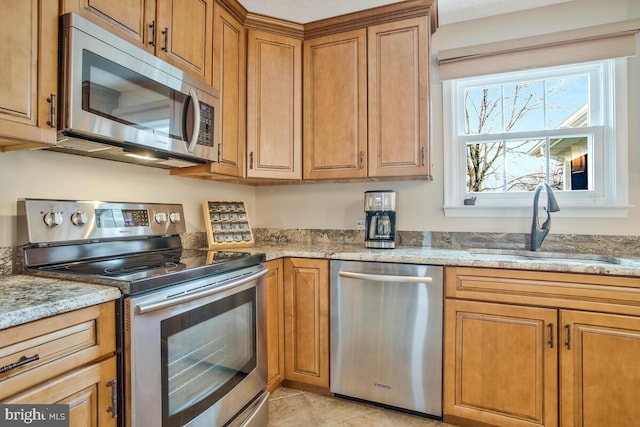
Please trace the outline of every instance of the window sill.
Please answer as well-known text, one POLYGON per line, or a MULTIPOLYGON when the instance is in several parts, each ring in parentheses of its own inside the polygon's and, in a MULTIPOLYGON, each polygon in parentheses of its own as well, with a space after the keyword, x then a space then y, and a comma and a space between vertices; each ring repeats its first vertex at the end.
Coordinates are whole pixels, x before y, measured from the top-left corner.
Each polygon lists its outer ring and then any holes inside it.
MULTIPOLYGON (((515 218, 522 217, 530 217, 532 214, 532 206, 501 206, 493 205, 489 206, 475 205, 467 206, 453 205, 443 206, 445 217, 485 217, 500 218, 511 217, 515 218)), ((572 206, 560 205, 560 211, 552 213, 554 217, 575 218, 626 218, 630 209, 634 207, 633 205, 576 205, 572 206)))

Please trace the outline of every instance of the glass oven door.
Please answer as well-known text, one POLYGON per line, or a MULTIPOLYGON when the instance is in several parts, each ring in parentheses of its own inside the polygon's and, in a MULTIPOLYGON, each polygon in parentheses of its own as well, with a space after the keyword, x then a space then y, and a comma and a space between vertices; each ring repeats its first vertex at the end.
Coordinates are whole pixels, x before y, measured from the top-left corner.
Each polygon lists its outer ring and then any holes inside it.
POLYGON ((181 426, 194 418, 225 396, 252 371, 256 368, 256 287, 244 291, 205 305, 193 310, 166 319, 161 322, 161 366, 163 426, 181 426))
POLYGON ((124 343, 125 425, 132 427, 160 426, 165 427, 186 425, 196 427, 226 424, 266 388, 266 350, 262 287, 267 269, 259 265, 195 280, 124 299, 124 343))

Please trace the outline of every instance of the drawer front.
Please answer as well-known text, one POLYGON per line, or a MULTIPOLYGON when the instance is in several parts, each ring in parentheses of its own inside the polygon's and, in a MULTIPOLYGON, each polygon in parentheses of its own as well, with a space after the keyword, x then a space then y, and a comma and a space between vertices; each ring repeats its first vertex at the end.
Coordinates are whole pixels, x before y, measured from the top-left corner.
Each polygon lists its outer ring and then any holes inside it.
POLYGON ((582 274, 479 268, 457 267, 446 267, 445 272, 445 290, 447 298, 458 298, 470 300, 519 304, 615 313, 621 314, 640 315, 640 278, 582 274))
POLYGON ((110 302, 40 320, 0 331, 0 341, 3 346, 0 350, 0 370, 5 372, 0 372, 0 400, 66 372, 115 352, 115 302, 110 302))
POLYGON ((69 426, 92 426, 96 425, 102 427, 115 427, 118 419, 114 416, 113 401, 113 389, 116 376, 116 358, 113 356, 108 359, 72 371, 9 398, 4 403, 17 404, 69 404, 69 426))

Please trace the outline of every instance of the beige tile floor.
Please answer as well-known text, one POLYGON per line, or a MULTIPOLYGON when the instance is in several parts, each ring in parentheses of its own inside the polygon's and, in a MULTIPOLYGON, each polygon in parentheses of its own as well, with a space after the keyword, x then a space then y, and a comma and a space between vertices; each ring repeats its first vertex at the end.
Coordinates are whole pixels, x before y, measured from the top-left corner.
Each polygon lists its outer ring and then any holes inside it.
POLYGON ((408 414, 354 401, 338 398, 334 398, 303 391, 280 387, 271 394, 269 404, 269 427, 291 427, 300 426, 309 427, 328 426, 337 427, 341 426, 364 427, 380 426, 385 427, 413 426, 430 427, 453 427, 448 424, 439 421, 408 414))

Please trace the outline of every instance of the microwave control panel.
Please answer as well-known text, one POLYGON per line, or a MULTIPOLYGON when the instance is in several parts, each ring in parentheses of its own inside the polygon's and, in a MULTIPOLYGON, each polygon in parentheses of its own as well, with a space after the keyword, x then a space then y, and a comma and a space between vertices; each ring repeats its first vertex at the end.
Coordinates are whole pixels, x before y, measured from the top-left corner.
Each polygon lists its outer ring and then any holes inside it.
POLYGON ((213 147, 214 143, 214 118, 215 116, 214 111, 214 107, 210 105, 200 101, 200 128, 198 140, 197 144, 210 147, 213 147))

